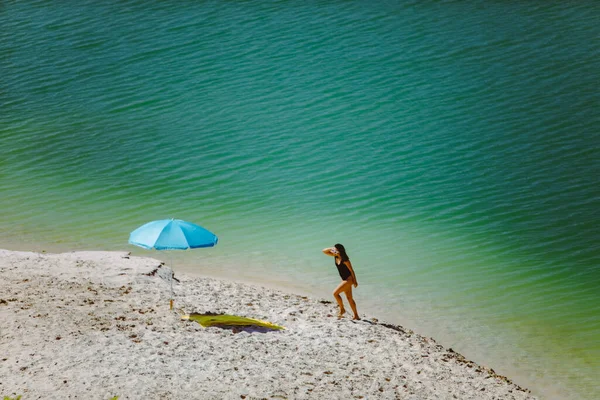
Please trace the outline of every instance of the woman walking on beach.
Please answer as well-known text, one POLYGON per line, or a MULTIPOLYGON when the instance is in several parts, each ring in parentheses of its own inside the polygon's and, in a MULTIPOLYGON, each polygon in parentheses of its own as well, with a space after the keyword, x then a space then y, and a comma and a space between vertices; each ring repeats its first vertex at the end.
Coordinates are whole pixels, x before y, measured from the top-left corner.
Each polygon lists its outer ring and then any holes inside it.
POLYGON ((345 312, 343 301, 340 295, 343 292, 346 296, 354 315, 353 320, 360 320, 352 293, 352 286, 357 287, 358 283, 351 263, 343 245, 338 243, 333 247, 322 249, 324 254, 335 257, 335 264, 342 280, 340 284, 333 293, 334 297, 338 304, 340 309, 338 317, 341 318, 345 312))

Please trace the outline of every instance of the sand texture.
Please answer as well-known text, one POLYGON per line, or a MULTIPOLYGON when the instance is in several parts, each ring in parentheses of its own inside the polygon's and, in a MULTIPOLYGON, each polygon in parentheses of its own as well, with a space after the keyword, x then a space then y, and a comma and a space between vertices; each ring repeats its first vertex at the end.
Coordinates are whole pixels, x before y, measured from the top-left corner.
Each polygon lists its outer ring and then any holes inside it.
POLYGON ((488 369, 467 360, 459 354, 407 329, 378 321, 370 315, 357 322, 336 318, 336 306, 330 300, 314 299, 255 286, 207 278, 176 275, 179 281, 174 284, 175 310, 169 310, 171 270, 156 259, 134 257, 118 252, 78 252, 59 254, 43 254, 0 250, 0 396, 23 395, 22 399, 124 399, 418 399, 534 399, 530 393, 488 369), (195 322, 181 320, 180 313, 219 312, 266 320, 286 327, 286 331, 271 331, 261 328, 203 328, 195 322))

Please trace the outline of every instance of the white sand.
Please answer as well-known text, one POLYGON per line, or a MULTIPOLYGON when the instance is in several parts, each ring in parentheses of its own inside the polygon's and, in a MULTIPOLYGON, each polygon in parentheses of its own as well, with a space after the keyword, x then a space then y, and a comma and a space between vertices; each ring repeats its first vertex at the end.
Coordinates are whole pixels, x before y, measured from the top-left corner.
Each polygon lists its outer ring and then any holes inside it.
POLYGON ((336 304, 249 285, 175 275, 182 281, 174 285, 176 302, 174 311, 169 311, 170 286, 169 281, 170 269, 162 265, 154 274, 147 275, 161 265, 161 261, 114 252, 79 252, 54 255, 0 250, 0 396, 24 395, 22 399, 109 399, 116 395, 121 399, 239 399, 247 398, 312 399, 364 398, 369 399, 534 399, 528 391, 424 337, 403 328, 379 322, 372 318, 358 322, 336 318, 336 304), (285 331, 263 331, 256 329, 203 328, 195 322, 181 321, 179 314, 183 312, 220 312, 267 320, 288 327, 285 331))

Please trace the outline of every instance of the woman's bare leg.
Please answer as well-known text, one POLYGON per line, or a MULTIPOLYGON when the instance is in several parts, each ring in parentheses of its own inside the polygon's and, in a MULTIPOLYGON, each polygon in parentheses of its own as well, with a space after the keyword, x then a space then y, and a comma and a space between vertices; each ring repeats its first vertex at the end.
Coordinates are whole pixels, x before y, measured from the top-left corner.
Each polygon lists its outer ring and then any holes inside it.
MULTIPOLYGON (((335 290, 334 289, 333 295, 337 302, 339 306, 340 310, 338 316, 340 318, 342 317, 345 312, 345 307, 344 309, 343 301, 340 295, 343 292, 348 293, 346 292, 349 287, 351 291, 352 284, 348 281, 342 281, 335 290)), ((347 293, 346 296, 348 297, 347 293)))
POLYGON ((354 315, 353 319, 356 320, 360 320, 360 318, 357 311, 356 304, 353 298, 352 289, 352 282, 353 284, 352 278, 347 282, 351 283, 346 287, 345 288, 344 293, 345 293, 354 315))

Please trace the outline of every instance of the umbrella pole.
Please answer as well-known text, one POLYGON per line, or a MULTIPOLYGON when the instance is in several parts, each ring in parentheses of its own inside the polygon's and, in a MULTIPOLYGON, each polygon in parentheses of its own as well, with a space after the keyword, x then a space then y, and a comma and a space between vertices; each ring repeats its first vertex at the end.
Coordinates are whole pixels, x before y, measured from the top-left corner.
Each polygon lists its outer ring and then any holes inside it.
POLYGON ((171 267, 172 272, 170 282, 171 280, 171 291, 170 306, 170 310, 173 310, 174 302, 173 282, 174 278, 174 271, 172 259, 172 255, 170 255, 171 267))

